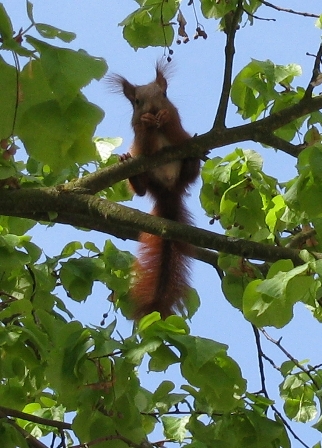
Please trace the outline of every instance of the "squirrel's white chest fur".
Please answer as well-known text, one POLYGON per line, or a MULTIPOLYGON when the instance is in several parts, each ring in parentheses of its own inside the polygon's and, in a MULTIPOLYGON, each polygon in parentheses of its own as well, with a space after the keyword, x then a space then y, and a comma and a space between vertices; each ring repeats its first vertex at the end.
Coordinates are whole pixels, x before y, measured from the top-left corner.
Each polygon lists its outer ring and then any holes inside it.
MULTIPOLYGON (((175 185, 177 180, 179 177, 181 169, 181 163, 180 159, 175 161, 171 162, 161 166, 153 169, 151 172, 154 178, 162 184, 165 188, 171 188, 175 185)), ((170 146, 172 144, 168 140, 161 132, 158 136, 158 150, 160 150, 166 146, 170 146)))

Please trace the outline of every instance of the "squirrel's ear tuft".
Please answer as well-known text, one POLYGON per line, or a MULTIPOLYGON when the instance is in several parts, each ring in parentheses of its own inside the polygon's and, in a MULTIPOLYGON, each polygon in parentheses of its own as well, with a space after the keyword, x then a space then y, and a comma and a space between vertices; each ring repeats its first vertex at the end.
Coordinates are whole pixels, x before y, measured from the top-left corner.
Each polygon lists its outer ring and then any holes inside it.
POLYGON ((168 83, 167 79, 169 79, 169 75, 171 75, 169 67, 169 63, 163 60, 159 59, 156 64, 156 77, 155 81, 160 87, 165 94, 167 90, 168 83))
POLYGON ((108 75, 105 79, 108 85, 110 86, 111 90, 117 93, 123 93, 128 100, 134 105, 135 99, 136 86, 132 84, 123 77, 119 75, 115 74, 111 74, 113 75, 108 75))

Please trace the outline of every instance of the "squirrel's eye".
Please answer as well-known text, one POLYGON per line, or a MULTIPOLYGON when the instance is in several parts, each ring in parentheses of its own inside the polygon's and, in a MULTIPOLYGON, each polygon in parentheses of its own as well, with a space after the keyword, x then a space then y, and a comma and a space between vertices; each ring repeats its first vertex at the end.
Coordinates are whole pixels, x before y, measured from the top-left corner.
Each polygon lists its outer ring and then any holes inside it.
POLYGON ((135 104, 138 106, 140 104, 140 100, 137 98, 135 98, 135 104))

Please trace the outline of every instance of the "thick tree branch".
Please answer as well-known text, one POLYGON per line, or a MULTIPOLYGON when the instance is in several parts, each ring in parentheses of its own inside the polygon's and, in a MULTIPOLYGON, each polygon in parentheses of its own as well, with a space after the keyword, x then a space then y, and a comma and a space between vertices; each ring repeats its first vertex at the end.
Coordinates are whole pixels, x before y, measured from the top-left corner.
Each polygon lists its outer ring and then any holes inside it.
POLYGON ((137 239, 139 232, 143 231, 161 236, 187 242, 196 246, 232 254, 251 259, 272 262, 282 258, 290 258, 297 264, 301 263, 298 252, 289 248, 282 248, 231 238, 211 232, 160 219, 99 198, 92 195, 119 181, 167 162, 188 157, 202 157, 207 151, 233 143, 250 140, 272 145, 294 156, 298 155, 302 147, 290 144, 275 136, 272 132, 283 126, 322 107, 322 96, 312 98, 305 98, 298 103, 255 122, 228 129, 213 129, 205 134, 195 137, 176 147, 169 147, 150 157, 141 156, 136 158, 96 172, 69 184, 56 188, 9 190, 2 189, 0 200, 0 213, 4 215, 25 217, 36 220, 50 221, 49 217, 50 211, 58 214, 53 221, 108 233, 123 239, 137 239))
POLYGON ((37 220, 46 218, 46 214, 52 213, 58 214, 51 222, 59 222, 111 234, 122 239, 128 229, 131 236, 141 231, 157 235, 163 238, 189 243, 195 246, 210 249, 243 257, 249 259, 273 262, 282 259, 290 259, 297 265, 302 263, 297 250, 278 247, 226 236, 203 229, 182 224, 147 214, 91 195, 68 192, 62 192, 54 188, 44 188, 40 189, 3 190, 0 199, 0 215, 27 217, 37 220), (30 210, 34 210, 32 216, 30 210))
POLYGON ((89 193, 95 194, 104 189, 109 187, 117 182, 174 160, 182 159, 188 157, 195 157, 203 159, 205 155, 211 150, 232 144, 247 141, 252 141, 271 146, 297 158, 304 146, 302 145, 294 145, 274 135, 274 131, 301 117, 309 114, 322 108, 322 96, 318 96, 313 98, 305 98, 296 104, 272 114, 255 122, 245 124, 231 128, 223 128, 219 129, 215 128, 204 134, 194 137, 180 145, 167 147, 155 154, 150 156, 140 156, 120 163, 88 175, 76 181, 64 186, 64 190, 85 190, 89 193))

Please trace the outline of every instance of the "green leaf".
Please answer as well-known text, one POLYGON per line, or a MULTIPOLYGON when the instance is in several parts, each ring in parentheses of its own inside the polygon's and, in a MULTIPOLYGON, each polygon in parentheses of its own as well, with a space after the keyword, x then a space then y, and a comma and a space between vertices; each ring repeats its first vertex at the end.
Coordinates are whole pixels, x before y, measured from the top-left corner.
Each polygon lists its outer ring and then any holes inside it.
MULTIPOLYGON (((316 429, 320 432, 322 432, 322 417, 320 417, 316 423, 311 426, 316 429)), ((315 444, 313 448, 318 447, 316 448, 321 448, 321 444, 319 442, 316 446, 315 444)))
POLYGON ((216 19, 221 18, 228 13, 234 9, 235 6, 232 1, 231 3, 225 2, 215 2, 211 0, 202 0, 201 5, 203 15, 207 18, 214 18, 216 19))
POLYGON ((285 211, 286 205, 284 199, 282 195, 278 195, 273 198, 272 199, 272 205, 273 205, 268 211, 265 220, 271 232, 274 233, 279 224, 279 221, 283 215, 285 211))
POLYGON ((87 85, 94 79, 99 80, 103 77, 107 70, 106 62, 101 58, 91 56, 83 50, 76 51, 66 48, 61 48, 53 46, 29 36, 26 40, 41 54, 40 62, 47 80, 55 96, 63 107, 67 107, 76 97, 79 93, 79 90, 87 85))
POLYGON ((133 261, 134 261, 133 255, 129 252, 125 251, 121 251, 109 240, 107 240, 104 245, 103 254, 101 258, 105 264, 104 279, 103 279, 107 286, 117 294, 117 297, 128 292, 130 284, 133 261))
POLYGON ((142 318, 139 322, 138 326, 138 330, 140 333, 147 329, 148 328, 156 322, 160 321, 161 319, 160 313, 158 312, 154 312, 152 313, 147 315, 142 318))
POLYGON ((230 410, 236 406, 240 398, 239 397, 245 389, 245 382, 241 376, 240 370, 236 363, 226 355, 226 347, 222 344, 203 338, 195 337, 188 335, 181 335, 169 334, 166 339, 181 352, 181 370, 183 375, 190 384, 199 388, 198 401, 203 400, 209 407, 209 412, 215 409, 230 410))
POLYGON ((80 97, 74 100, 64 112, 57 101, 50 101, 36 105, 27 110, 22 117, 17 133, 23 142, 29 155, 38 160, 48 164, 56 172, 68 167, 75 162, 84 163, 94 160, 96 156, 95 147, 92 141, 92 136, 97 125, 103 119, 103 112, 97 107, 87 102, 84 98, 80 97), (40 129, 39 133, 35 134, 33 129, 40 129))
POLYGON ((100 251, 94 243, 90 242, 85 242, 84 244, 84 248, 87 249, 87 250, 97 254, 101 253, 100 252, 100 251))
POLYGON ((0 34, 4 40, 12 37, 14 33, 11 21, 2 3, 0 3, 0 34))
POLYGON ((165 371, 171 364, 178 363, 179 359, 177 355, 165 344, 161 344, 156 350, 150 353, 151 358, 148 365, 150 371, 154 371, 158 372, 165 371))
POLYGON ((280 370, 283 376, 285 377, 291 373, 292 371, 296 366, 296 364, 292 361, 286 361, 282 363, 280 367, 280 370))
MULTIPOLYGON (((15 112, 16 104, 17 91, 16 76, 16 69, 12 66, 8 64, 0 57, 0 101, 2 113, 2 117, 0 121, 0 140, 8 138, 11 134, 14 123, 15 112)), ((0 21, 1 19, 1 12, 3 7, 0 3, 0 21)), ((2 177, 0 173, 1 178, 5 178, 9 176, 2 177)))
MULTIPOLYGON (((290 84, 295 76, 301 76, 301 67, 295 64, 290 64, 285 66, 277 65, 270 61, 260 61, 255 59, 239 72, 232 84, 231 97, 234 104, 238 107, 238 111, 244 119, 250 118, 254 120, 259 117, 262 112, 266 109, 269 103, 273 100, 278 100, 281 108, 285 103, 285 95, 282 96, 275 88, 276 84, 281 84, 285 87, 290 88, 290 84)), ((289 98, 293 101, 293 94, 291 91, 289 98)), ((272 111, 276 111, 273 107, 272 111)))
POLYGON ((84 377, 90 383, 94 383, 98 381, 97 372, 93 363, 87 360, 87 353, 94 344, 90 337, 90 331, 83 328, 79 322, 75 321, 59 327, 59 332, 55 336, 55 343, 51 349, 48 358, 48 364, 46 367, 46 378, 51 382, 52 386, 59 395, 61 404, 68 408, 72 407, 74 410, 79 400, 79 396, 82 392, 84 377))
POLYGON ((19 433, 11 424, 5 422, 1 422, 0 425, 0 432, 1 442, 3 445, 3 447, 10 448, 29 448, 28 445, 27 441, 24 436, 19 433))
POLYGON ((195 288, 189 288, 189 290, 186 297, 185 298, 185 306, 187 311, 187 315, 188 319, 191 319, 195 314, 199 308, 201 303, 200 298, 195 288))
POLYGON ((284 272, 281 270, 283 265, 291 266, 293 263, 288 263, 283 260, 276 262, 278 265, 277 269, 278 269, 277 273, 273 277, 269 277, 258 285, 257 290, 262 293, 274 298, 279 298, 284 294, 289 281, 295 277, 295 276, 306 272, 309 267, 305 264, 292 269, 287 272, 284 272))
POLYGON ((25 233, 36 225, 36 222, 32 220, 28 219, 21 218, 11 217, 0 216, 0 226, 4 227, 7 229, 8 233, 14 234, 19 236, 25 234, 25 233))
POLYGON ((115 138, 94 138, 94 142, 96 146, 96 149, 99 154, 100 158, 103 162, 107 162, 115 148, 119 147, 122 143, 123 139, 119 137, 115 138))
POLYGON ((62 267, 60 273, 60 277, 63 285, 73 299, 77 301, 85 300, 92 291, 93 282, 99 279, 104 272, 105 265, 103 261, 99 259, 87 258, 83 257, 78 259, 74 258, 62 263, 62 267))
POLYGON ((310 384, 306 384, 307 378, 302 378, 301 375, 288 375, 280 387, 281 397, 285 400, 284 409, 285 412, 288 417, 296 421, 305 422, 313 420, 317 414, 314 392, 310 384))
POLYGON ((42 253, 42 249, 33 243, 31 242, 25 242, 23 245, 23 246, 26 250, 30 258, 31 263, 35 263, 41 257, 42 253))
POLYGON ((34 23, 33 12, 33 4, 28 0, 27 1, 27 9, 26 7, 28 17, 32 23, 34 23))
POLYGON ((41 36, 47 38, 52 39, 57 37, 58 38, 65 42, 70 42, 76 38, 76 34, 72 32, 68 32, 47 24, 39 23, 35 23, 35 27, 41 36))
POLYGON ((225 275, 222 281, 222 286, 223 292, 227 300, 236 308, 242 310, 242 299, 245 288, 248 283, 245 279, 241 276, 232 275, 228 273, 229 274, 225 275))
POLYGON ((74 241, 69 243, 63 248, 62 252, 61 250, 60 258, 67 258, 73 255, 79 250, 83 248, 82 244, 78 241, 74 241))
POLYGON ((293 306, 298 301, 307 302, 310 297, 314 295, 319 285, 313 277, 304 275, 308 269, 308 265, 304 264, 295 268, 291 269, 293 263, 288 260, 280 260, 272 265, 266 280, 255 280, 249 283, 244 291, 243 302, 243 310, 246 318, 259 327, 271 325, 280 328, 287 324, 291 319, 293 315, 293 306), (283 272, 282 268, 288 270, 288 272, 283 272))
POLYGON ((56 172, 65 168, 69 168, 76 163, 84 163, 95 160, 97 156, 94 144, 92 140, 96 126, 103 118, 103 111, 87 101, 85 97, 81 94, 80 89, 89 83, 93 78, 100 79, 106 71, 106 66, 104 62, 81 51, 77 52, 72 50, 54 47, 32 38, 28 38, 33 45, 40 51, 40 57, 37 61, 33 61, 25 67, 21 75, 21 90, 23 94, 24 100, 18 110, 16 128, 17 134, 24 144, 28 153, 35 159, 49 166, 56 172), (39 135, 34 133, 32 129, 40 129, 39 135))
POLYGON ((0 179, 7 179, 12 176, 13 177, 15 177, 17 173, 16 172, 15 168, 12 166, 0 166, 0 179))
POLYGON ((175 387, 174 383, 172 381, 168 381, 166 380, 161 383, 156 390, 153 395, 153 399, 156 401, 160 400, 161 399, 165 396, 169 394, 175 387))
POLYGON ((169 339, 180 351, 182 355, 187 356, 192 359, 194 364, 196 368, 201 368, 205 364, 221 354, 221 353, 225 353, 228 347, 227 345, 208 339, 199 337, 195 337, 188 335, 181 335, 169 334, 169 339))
POLYGON ((128 16, 119 24, 123 27, 123 36, 134 49, 145 48, 148 46, 169 46, 173 43, 174 34, 173 27, 170 21, 174 16, 178 9, 180 1, 176 0, 171 0, 165 3, 160 0, 148 1, 144 1, 144 5, 128 16), (167 25, 165 26, 160 26, 161 22, 167 25))
POLYGON ((322 29, 322 13, 316 21, 315 24, 316 27, 322 29))
POLYGON ((175 440, 181 442, 183 442, 187 433, 187 431, 186 426, 189 420, 189 416, 183 417, 173 417, 163 416, 161 418, 164 428, 164 434, 167 439, 175 440))
POLYGON ((248 284, 244 292, 243 299, 243 311, 246 319, 250 320, 255 325, 259 327, 268 326, 274 326, 277 328, 281 328, 287 324, 291 319, 293 315, 292 308, 292 304, 287 303, 283 297, 275 298, 266 295, 262 295, 258 290, 258 287, 262 284, 262 280, 254 280, 248 284))
POLYGON ((130 350, 126 353, 126 359, 136 365, 140 364, 142 360, 144 355, 150 352, 154 352, 161 344, 161 340, 159 339, 145 339, 139 344, 134 348, 130 350))

